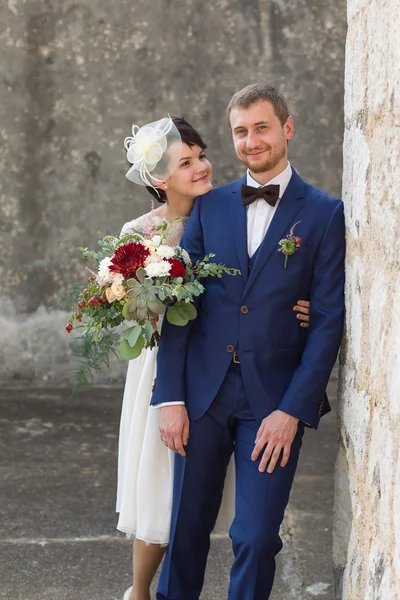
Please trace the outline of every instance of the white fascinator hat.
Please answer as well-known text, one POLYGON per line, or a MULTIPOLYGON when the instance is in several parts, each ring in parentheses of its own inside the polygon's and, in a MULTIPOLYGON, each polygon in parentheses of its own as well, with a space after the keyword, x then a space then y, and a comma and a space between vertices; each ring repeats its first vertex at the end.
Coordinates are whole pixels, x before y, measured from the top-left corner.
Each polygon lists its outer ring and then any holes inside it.
POLYGON ((125 175, 129 180, 139 185, 151 187, 157 191, 156 185, 165 181, 177 169, 181 156, 182 141, 181 136, 171 117, 169 116, 140 127, 134 123, 132 127, 132 136, 124 138, 124 146, 127 152, 127 159, 132 165, 125 175))

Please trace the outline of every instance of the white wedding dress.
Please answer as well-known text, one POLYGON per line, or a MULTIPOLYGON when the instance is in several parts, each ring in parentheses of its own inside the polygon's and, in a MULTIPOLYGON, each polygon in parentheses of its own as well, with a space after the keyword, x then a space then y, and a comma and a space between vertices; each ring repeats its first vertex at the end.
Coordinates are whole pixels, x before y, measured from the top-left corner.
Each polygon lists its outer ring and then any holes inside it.
MULTIPOLYGON (((168 543, 172 502, 174 453, 161 442, 159 431, 160 409, 149 405, 156 373, 157 348, 144 350, 136 360, 129 361, 123 399, 120 428, 118 463, 117 510, 119 517, 117 528, 129 537, 135 537, 146 542, 164 545, 168 543)), ((214 532, 218 533, 227 532, 234 517, 235 491, 234 465, 232 459, 228 469, 222 505, 214 532)), ((123 225, 121 236, 133 231, 145 232, 148 236, 153 228, 163 224, 167 221, 150 213, 123 225)), ((187 218, 173 224, 169 229, 166 240, 169 245, 177 245, 182 235, 187 218)), ((157 326, 161 329, 161 321, 157 326)))

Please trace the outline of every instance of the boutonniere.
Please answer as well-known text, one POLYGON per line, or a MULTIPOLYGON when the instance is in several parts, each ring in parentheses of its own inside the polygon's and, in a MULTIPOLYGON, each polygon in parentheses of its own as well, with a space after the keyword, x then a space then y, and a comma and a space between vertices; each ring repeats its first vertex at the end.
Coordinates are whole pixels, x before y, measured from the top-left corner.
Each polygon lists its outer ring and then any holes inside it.
POLYGON ((289 234, 284 238, 279 241, 279 246, 278 251, 285 255, 285 259, 284 264, 284 269, 288 268, 287 267, 288 257, 292 255, 301 247, 302 239, 294 235, 294 228, 302 221, 298 221, 298 222, 294 224, 290 230, 289 234))

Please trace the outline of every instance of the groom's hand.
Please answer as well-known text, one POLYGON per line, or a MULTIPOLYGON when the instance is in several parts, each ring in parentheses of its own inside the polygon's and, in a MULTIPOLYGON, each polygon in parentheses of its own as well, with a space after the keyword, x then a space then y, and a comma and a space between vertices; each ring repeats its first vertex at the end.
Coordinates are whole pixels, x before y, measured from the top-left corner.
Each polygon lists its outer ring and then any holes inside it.
POLYGON ((279 410, 276 410, 263 420, 256 437, 255 443, 255 447, 251 456, 252 461, 257 460, 263 448, 266 447, 259 465, 259 471, 264 472, 268 463, 267 473, 272 473, 283 449, 283 456, 280 464, 283 468, 289 460, 291 447, 298 428, 298 419, 279 410))
POLYGON ((183 456, 187 456, 184 448, 187 444, 189 436, 189 420, 186 408, 184 405, 173 405, 171 406, 166 406, 161 408, 160 423, 160 434, 162 442, 169 448, 183 456))

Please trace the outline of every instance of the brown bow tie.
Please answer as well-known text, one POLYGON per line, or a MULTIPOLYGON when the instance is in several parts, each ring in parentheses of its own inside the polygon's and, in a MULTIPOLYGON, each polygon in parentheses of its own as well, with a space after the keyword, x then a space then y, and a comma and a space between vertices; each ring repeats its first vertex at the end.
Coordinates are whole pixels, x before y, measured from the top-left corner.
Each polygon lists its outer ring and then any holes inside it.
POLYGON ((279 197, 280 186, 272 184, 271 185, 261 186, 257 188, 243 184, 242 187, 242 199, 244 206, 248 206, 255 201, 259 199, 264 199, 270 206, 274 207, 279 197))

